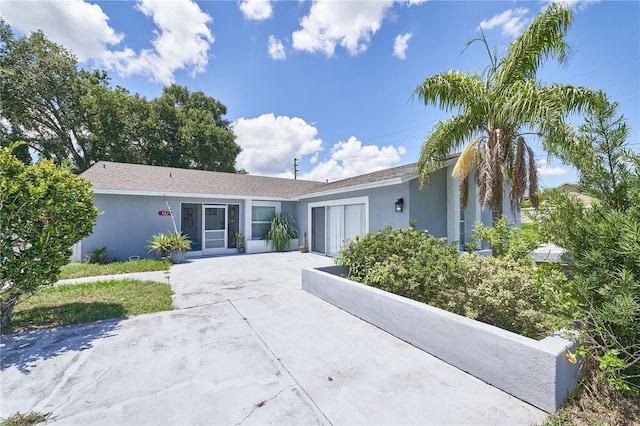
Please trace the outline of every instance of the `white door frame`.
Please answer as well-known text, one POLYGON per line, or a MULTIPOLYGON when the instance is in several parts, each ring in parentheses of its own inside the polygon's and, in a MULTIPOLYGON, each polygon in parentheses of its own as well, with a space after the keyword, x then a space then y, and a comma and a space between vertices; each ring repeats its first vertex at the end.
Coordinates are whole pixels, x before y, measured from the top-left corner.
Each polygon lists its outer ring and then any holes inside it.
POLYGON ((202 209, 202 255, 222 254, 227 253, 228 237, 228 220, 227 213, 228 206, 225 204, 203 204, 202 209), (224 211, 223 215, 225 227, 221 230, 210 230, 210 232, 217 231, 223 232, 223 246, 214 248, 207 248, 206 227, 206 209, 209 208, 221 209, 224 211))

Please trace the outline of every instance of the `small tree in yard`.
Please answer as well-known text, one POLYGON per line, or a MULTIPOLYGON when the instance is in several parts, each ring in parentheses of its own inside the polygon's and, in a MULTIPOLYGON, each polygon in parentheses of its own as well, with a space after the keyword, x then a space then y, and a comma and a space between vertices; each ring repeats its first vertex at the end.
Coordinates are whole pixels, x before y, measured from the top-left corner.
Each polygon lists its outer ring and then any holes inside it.
POLYGON ((98 211, 93 205, 90 183, 74 175, 69 167, 56 165, 50 160, 41 161, 33 165, 26 165, 11 154, 16 144, 9 147, 0 147, 0 327, 4 329, 9 326, 14 307, 22 296, 34 294, 42 286, 53 284, 58 278, 60 267, 68 263, 74 244, 91 233, 98 211))
POLYGON ((626 148, 629 130, 622 117, 616 114, 617 103, 610 103, 603 95, 580 129, 578 143, 564 153, 563 159, 578 168, 580 174, 579 187, 598 199, 591 208, 585 208, 580 201, 567 194, 552 194, 553 207, 539 215, 541 230, 553 241, 569 250, 570 258, 570 273, 575 287, 574 298, 579 318, 584 320, 583 339, 583 352, 591 363, 603 371, 609 383, 636 396, 640 395, 640 203, 640 157, 626 148))

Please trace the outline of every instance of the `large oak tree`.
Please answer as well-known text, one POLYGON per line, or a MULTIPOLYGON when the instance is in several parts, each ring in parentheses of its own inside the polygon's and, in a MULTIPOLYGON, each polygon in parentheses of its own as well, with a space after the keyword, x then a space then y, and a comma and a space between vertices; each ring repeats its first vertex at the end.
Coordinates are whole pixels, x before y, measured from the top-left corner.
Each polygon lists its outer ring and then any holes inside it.
MULTIPOLYGON (((227 109, 222 103, 200 91, 190 92, 186 87, 175 85, 165 87, 160 97, 148 100, 121 87, 111 87, 107 72, 79 70, 76 58, 66 49, 48 40, 41 31, 16 38, 8 25, 0 19, 0 95, 2 99, 0 110, 0 145, 7 145, 14 140, 24 140, 39 158, 49 158, 58 163, 69 161, 77 172, 82 172, 99 160, 104 160, 229 172, 235 172, 235 160, 241 150, 235 141, 235 135, 228 120, 223 119, 227 109)), ((16 154, 25 161, 29 161, 29 154, 23 146, 16 154)))

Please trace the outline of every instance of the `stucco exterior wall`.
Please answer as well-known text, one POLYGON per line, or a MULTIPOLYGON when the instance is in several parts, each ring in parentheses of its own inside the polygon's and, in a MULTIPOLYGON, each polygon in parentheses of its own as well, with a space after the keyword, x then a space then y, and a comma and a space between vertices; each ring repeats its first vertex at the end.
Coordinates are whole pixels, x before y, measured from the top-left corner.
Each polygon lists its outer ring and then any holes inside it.
POLYGON ((429 184, 420 189, 418 179, 410 181, 410 218, 416 220, 416 228, 426 230, 432 235, 439 237, 447 237, 447 223, 448 219, 447 210, 447 192, 446 169, 442 169, 433 173, 429 184))
MULTIPOLYGON (((216 204, 239 204, 241 218, 246 212, 244 200, 234 199, 214 199, 166 197, 130 195, 94 194, 94 203, 101 213, 98 218, 92 234, 81 242, 81 250, 82 260, 93 249, 106 247, 108 256, 121 260, 125 260, 132 256, 153 257, 145 247, 152 235, 159 233, 173 231, 173 224, 170 216, 159 216, 158 211, 167 211, 167 201, 173 213, 176 225, 180 232, 181 220, 181 203, 216 204)), ((241 222, 241 232, 245 231, 241 222)))
POLYGON ((363 197, 368 197, 369 203, 369 232, 375 232, 381 230, 386 226, 399 227, 404 227, 408 226, 410 217, 410 194, 409 183, 402 183, 404 184, 393 185, 375 188, 344 192, 344 193, 307 198, 298 202, 295 208, 295 218, 300 228, 301 234, 305 231, 310 232, 310 225, 308 222, 308 207, 310 203, 356 198, 363 197), (394 203, 400 198, 404 198, 404 208, 402 213, 398 213, 394 212, 394 203))

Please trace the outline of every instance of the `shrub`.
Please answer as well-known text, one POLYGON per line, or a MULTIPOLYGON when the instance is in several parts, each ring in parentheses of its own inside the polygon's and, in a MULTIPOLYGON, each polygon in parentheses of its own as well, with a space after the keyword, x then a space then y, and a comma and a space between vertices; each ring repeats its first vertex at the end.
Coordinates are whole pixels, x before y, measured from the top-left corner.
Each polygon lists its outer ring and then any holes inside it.
POLYGON ((61 266, 67 264, 72 252, 72 245, 90 234, 97 216, 97 209, 93 206, 92 193, 89 182, 74 175, 69 167, 55 165, 51 160, 42 160, 33 165, 26 165, 10 153, 13 147, 0 147, 0 328, 6 328, 10 323, 13 309, 21 296, 33 294, 43 286, 52 284, 57 280, 61 266))
MULTIPOLYGON (((582 354, 594 358, 602 370, 608 372, 609 382, 618 389, 637 395, 640 390, 640 310, 640 205, 635 205, 622 212, 599 204, 587 210, 580 201, 567 194, 557 194, 555 198, 556 208, 545 213, 540 220, 541 229, 556 243, 567 249, 570 255, 569 265, 574 291, 572 297, 576 302, 577 315, 584 323, 582 354)), ((640 187, 636 196, 640 197, 640 187)))
POLYGON ((640 205, 640 157, 626 148, 629 131, 622 117, 616 115, 617 103, 611 103, 603 96, 580 128, 577 140, 563 153, 563 159, 577 168, 580 173, 579 188, 599 200, 588 209, 576 198, 566 193, 551 194, 554 208, 543 211, 538 220, 541 229, 551 241, 567 249, 570 255, 569 265, 574 291, 572 298, 576 301, 579 318, 584 322, 581 353, 587 357, 587 365, 598 365, 611 385, 634 396, 640 394, 640 205))
POLYGON ((388 227, 379 232, 355 238, 335 261, 339 264, 350 268, 350 279, 463 315, 532 337, 541 337, 565 324, 567 317, 559 302, 566 292, 566 281, 560 271, 553 267, 537 268, 525 260, 515 260, 508 256, 501 259, 483 257, 473 254, 459 254, 455 245, 413 228, 393 228, 388 227))
POLYGON ((147 247, 150 253, 154 253, 159 254, 162 258, 169 256, 172 252, 185 251, 189 251, 191 248, 191 241, 188 236, 177 232, 168 232, 164 233, 153 235, 148 244, 147 247))
POLYGON ((474 230, 471 235, 473 242, 476 246, 480 246, 483 241, 489 244, 495 252, 495 256, 502 257, 509 256, 515 259, 522 259, 528 256, 529 253, 536 248, 543 242, 541 236, 535 230, 530 228, 525 230, 513 227, 504 215, 497 221, 493 227, 487 227, 481 222, 476 222, 474 230))
POLYGON ((103 247, 99 248, 91 249, 85 259, 86 263, 97 264, 107 264, 112 263, 115 259, 107 257, 107 247, 103 247))
POLYGON ((283 252, 290 246, 290 239, 296 238, 298 234, 295 221, 289 216, 276 215, 272 220, 269 229, 265 235, 265 239, 271 248, 272 247, 275 251, 283 252))

